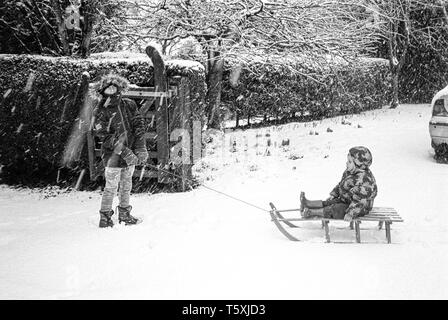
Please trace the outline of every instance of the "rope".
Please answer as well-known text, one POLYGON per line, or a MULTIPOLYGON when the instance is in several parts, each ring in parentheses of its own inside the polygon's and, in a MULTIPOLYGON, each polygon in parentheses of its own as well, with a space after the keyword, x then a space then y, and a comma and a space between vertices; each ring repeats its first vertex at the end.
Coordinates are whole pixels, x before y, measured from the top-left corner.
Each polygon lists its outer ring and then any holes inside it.
MULTIPOLYGON (((199 183, 199 185, 207 189, 217 193, 225 196, 236 201, 240 202, 265 212, 271 212, 258 206, 228 194, 210 187, 202 183, 199 183)), ((191 185, 194 181, 190 179, 181 176, 174 173, 161 168, 154 165, 149 164, 145 164, 145 166, 148 166, 166 173, 178 178, 185 180, 190 183, 190 187, 191 189, 191 185)))

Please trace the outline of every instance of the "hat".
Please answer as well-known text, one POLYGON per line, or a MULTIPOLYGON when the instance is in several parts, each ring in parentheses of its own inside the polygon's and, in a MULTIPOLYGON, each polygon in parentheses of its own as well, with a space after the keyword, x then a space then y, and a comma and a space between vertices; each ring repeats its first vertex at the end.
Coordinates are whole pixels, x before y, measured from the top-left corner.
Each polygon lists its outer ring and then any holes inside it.
POLYGON ((356 146, 358 147, 354 147, 349 150, 349 154, 350 154, 356 167, 360 168, 361 169, 365 169, 369 167, 372 163, 372 155, 370 151, 370 150, 365 147, 361 146, 356 146))

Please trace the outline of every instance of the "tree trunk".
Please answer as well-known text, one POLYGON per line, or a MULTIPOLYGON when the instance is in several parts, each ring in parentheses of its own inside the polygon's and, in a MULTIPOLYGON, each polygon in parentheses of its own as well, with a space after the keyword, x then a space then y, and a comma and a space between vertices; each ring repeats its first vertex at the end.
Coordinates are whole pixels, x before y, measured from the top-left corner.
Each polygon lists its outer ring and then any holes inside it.
POLYGON ((399 97, 398 99, 399 93, 399 74, 398 70, 395 70, 398 68, 393 68, 396 69, 392 71, 392 95, 390 104, 390 108, 393 109, 397 107, 398 107, 399 101, 399 97))
POLYGON ((238 112, 236 114, 236 127, 239 127, 239 124, 240 116, 238 112))
POLYGON ((84 18, 84 21, 82 29, 81 55, 81 57, 85 58, 89 56, 90 55, 92 32, 93 34, 93 27, 95 20, 96 16, 95 13, 85 9, 87 5, 85 0, 81 2, 81 10, 82 8, 81 14, 84 18))
POLYGON ((45 48, 47 49, 54 52, 61 53, 61 48, 58 42, 58 33, 54 30, 53 29, 48 21, 43 14, 39 7, 35 1, 32 1, 35 14, 37 14, 44 23, 43 22, 43 27, 47 35, 48 39, 50 39, 54 46, 53 50, 50 48, 45 48))
POLYGON ((399 83, 402 66, 405 64, 410 41, 410 35, 409 8, 405 2, 402 7, 400 7, 400 17, 399 21, 391 22, 389 26, 389 60, 392 79, 392 95, 390 104, 390 108, 396 108, 399 103, 399 89, 400 91, 399 83), (399 33, 399 24, 402 24, 402 34, 399 33))
POLYGON ((71 55, 68 38, 68 34, 65 25, 65 21, 63 16, 63 12, 61 8, 59 0, 52 0, 51 3, 55 16, 58 28, 58 33, 61 43, 62 43, 63 55, 67 56, 71 55))
POLYGON ((161 43, 161 54, 165 56, 166 54, 167 56, 167 50, 170 44, 171 43, 167 40, 163 40, 161 43))
POLYGON ((208 51, 208 62, 207 85, 208 89, 207 96, 207 109, 208 127, 218 129, 220 128, 220 112, 219 108, 220 106, 222 83, 223 73, 224 59, 221 57, 220 52, 215 50, 211 48, 208 51))

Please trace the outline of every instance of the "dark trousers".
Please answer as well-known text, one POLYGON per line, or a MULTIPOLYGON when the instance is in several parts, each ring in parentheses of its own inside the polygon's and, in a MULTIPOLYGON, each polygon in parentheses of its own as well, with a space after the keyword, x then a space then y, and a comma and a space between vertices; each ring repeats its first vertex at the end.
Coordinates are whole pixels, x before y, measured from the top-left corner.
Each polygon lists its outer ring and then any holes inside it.
POLYGON ((323 208, 324 216, 325 218, 340 219, 344 219, 345 213, 349 205, 343 202, 342 202, 338 199, 331 199, 333 200, 323 201, 323 208))

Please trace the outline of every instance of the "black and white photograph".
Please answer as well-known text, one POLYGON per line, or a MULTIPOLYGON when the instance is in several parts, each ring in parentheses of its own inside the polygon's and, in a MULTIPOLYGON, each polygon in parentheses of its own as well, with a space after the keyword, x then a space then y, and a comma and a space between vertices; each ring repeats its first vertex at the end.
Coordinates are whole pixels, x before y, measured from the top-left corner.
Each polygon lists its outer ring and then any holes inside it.
POLYGON ((256 317, 273 319, 274 312, 262 301, 285 300, 447 300, 448 289, 448 0, 0 0, 0 300, 177 300, 186 302, 171 310, 177 318, 256 317), (253 302, 225 305, 225 300, 253 302))

